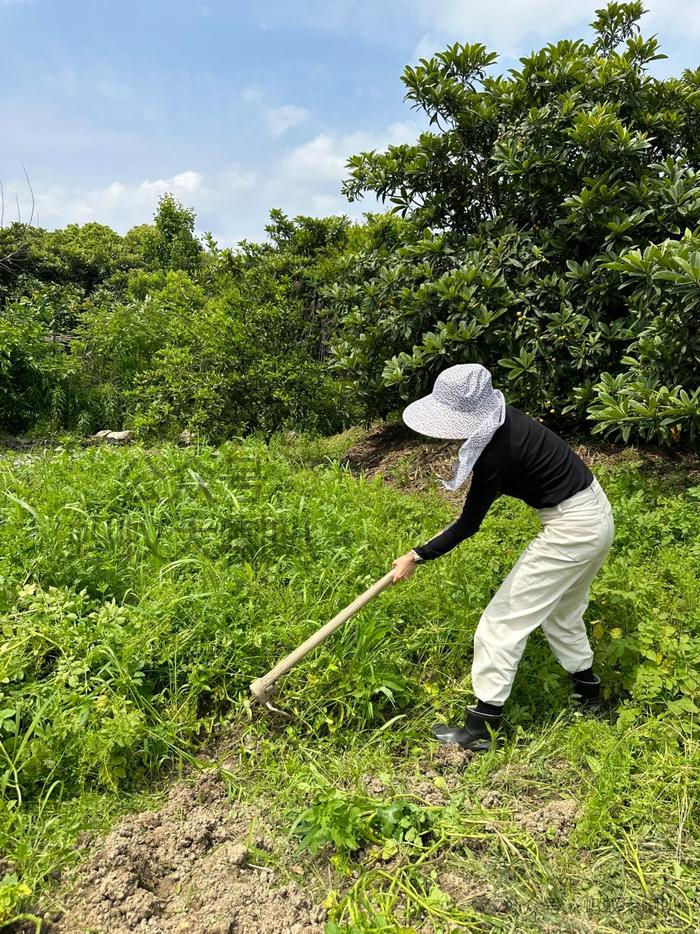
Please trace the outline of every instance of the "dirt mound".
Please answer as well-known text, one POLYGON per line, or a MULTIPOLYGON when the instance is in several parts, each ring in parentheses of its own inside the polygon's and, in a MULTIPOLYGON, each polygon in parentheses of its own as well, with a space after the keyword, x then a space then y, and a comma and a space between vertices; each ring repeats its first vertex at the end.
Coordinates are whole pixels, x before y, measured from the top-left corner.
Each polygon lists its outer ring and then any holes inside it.
MULTIPOLYGON (((444 493, 436 478, 448 479, 460 445, 460 441, 444 441, 421 438, 400 422, 376 425, 368 434, 353 445, 344 456, 343 462, 355 472, 364 472, 368 477, 380 476, 393 485, 405 490, 421 490, 435 487, 444 493)), ((683 449, 667 449, 650 445, 638 446, 621 444, 572 436, 565 430, 560 434, 578 455, 594 470, 600 466, 608 468, 626 463, 636 466, 647 473, 660 476, 667 482, 671 478, 682 487, 700 482, 700 459, 695 451, 683 449)), ((467 486, 458 491, 444 494, 449 501, 461 501, 466 493, 467 486)))
MULTIPOLYGON (((370 477, 381 476, 388 482, 405 490, 419 490, 435 486, 436 477, 450 478, 452 465, 459 447, 459 441, 418 441, 414 433, 400 423, 392 423, 374 429, 349 449, 343 459, 343 463, 356 473, 362 472, 370 477)), ((464 489, 459 495, 464 495, 464 489)))
POLYGON ((467 765, 474 759, 476 754, 471 750, 464 749, 458 743, 445 743, 439 745, 435 751, 433 759, 439 770, 451 770, 455 768, 459 769, 463 768, 467 765))
POLYGON ((537 809, 527 812, 521 812, 515 815, 517 822, 530 833, 536 836, 544 836, 549 842, 559 845, 565 844, 576 824, 580 809, 576 801, 569 799, 554 799, 537 809))
POLYGON ((394 423, 373 428, 350 448, 345 455, 344 462, 353 470, 362 470, 371 474, 381 467, 382 463, 391 452, 407 453, 416 447, 415 434, 411 433, 407 427, 400 423, 394 423))
POLYGON ((215 773, 207 773, 194 785, 175 784, 166 803, 159 811, 147 811, 124 818, 80 869, 70 890, 60 893, 64 914, 48 928, 54 934, 83 934, 86 930, 108 934, 134 931, 155 934, 231 934, 259 934, 265 930, 287 934, 322 934, 326 912, 314 904, 296 883, 284 883, 275 870, 253 864, 249 851, 271 850, 275 837, 255 809, 228 801, 223 785, 215 773))
POLYGON ((478 910, 488 910, 492 907, 485 899, 494 892, 492 884, 472 879, 464 874, 453 870, 441 872, 437 879, 440 889, 450 897, 451 901, 458 905, 470 905, 478 910))

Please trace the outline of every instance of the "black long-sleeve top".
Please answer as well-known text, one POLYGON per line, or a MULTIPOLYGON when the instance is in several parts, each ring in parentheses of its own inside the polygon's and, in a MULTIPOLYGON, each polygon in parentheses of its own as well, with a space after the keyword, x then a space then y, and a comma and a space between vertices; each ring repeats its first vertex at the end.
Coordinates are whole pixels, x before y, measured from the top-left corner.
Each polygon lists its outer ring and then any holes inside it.
POLYGON ((554 506, 589 486, 593 481, 593 475, 587 466, 561 438, 549 429, 512 406, 506 405, 505 420, 485 447, 474 465, 471 483, 460 516, 445 529, 422 546, 413 549, 421 560, 431 560, 444 554, 477 531, 494 500, 502 494, 520 499, 532 507, 538 509, 554 506))

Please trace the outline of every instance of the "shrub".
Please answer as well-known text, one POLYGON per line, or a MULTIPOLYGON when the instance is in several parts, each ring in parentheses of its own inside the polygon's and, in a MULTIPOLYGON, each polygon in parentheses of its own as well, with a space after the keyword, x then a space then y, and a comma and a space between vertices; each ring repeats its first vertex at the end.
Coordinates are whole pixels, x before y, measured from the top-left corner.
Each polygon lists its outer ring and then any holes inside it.
POLYGON ((431 127, 413 144, 353 156, 344 190, 352 200, 372 190, 407 219, 397 245, 389 250, 369 239, 325 297, 342 321, 333 350, 336 368, 353 379, 369 413, 383 415, 428 389, 444 366, 477 360, 492 369, 511 401, 540 417, 594 418, 605 432, 662 441, 693 437, 698 417, 698 330, 696 234, 700 217, 697 127, 700 73, 687 71, 679 78, 658 79, 649 74, 648 64, 661 57, 656 40, 639 36, 642 3, 611 3, 597 12, 593 42, 563 40, 521 59, 522 67, 500 76, 488 73, 496 58, 481 45, 454 45, 404 72, 407 99, 427 116, 431 127))

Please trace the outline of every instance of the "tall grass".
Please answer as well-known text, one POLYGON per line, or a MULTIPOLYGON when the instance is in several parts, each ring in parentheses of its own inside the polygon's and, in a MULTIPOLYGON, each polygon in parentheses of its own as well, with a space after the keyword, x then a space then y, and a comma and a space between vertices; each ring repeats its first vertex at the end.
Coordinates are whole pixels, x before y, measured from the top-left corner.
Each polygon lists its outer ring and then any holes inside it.
MULTIPOLYGON (((44 883, 51 868, 67 859, 71 840, 101 800, 108 814, 130 794, 195 754, 200 742, 227 721, 256 735, 256 759, 229 779, 242 795, 264 794, 275 800, 280 815, 305 813, 305 833, 332 850, 356 804, 372 834, 403 853, 402 872, 373 868, 329 897, 335 924, 373 931, 402 904, 408 927, 429 915, 436 925, 501 925, 493 909, 454 912, 431 877, 437 859, 479 873, 463 841, 482 840, 486 861, 526 920, 545 903, 552 880, 566 878, 564 903, 576 905, 576 880, 606 879, 603 902, 622 879, 635 912, 653 896, 658 879, 667 877, 673 910, 681 914, 697 872, 697 709, 700 663, 700 523, 697 489, 670 489, 628 467, 600 475, 615 508, 617 542, 593 589, 589 620, 610 709, 608 718, 587 720, 568 708, 567 680, 540 637, 531 638, 509 703, 507 743, 472 766, 449 805, 436 809, 413 799, 399 830, 378 814, 413 771, 424 769, 429 723, 436 717, 460 715, 470 694, 471 635, 484 605, 537 527, 536 516, 516 501, 499 500, 477 537, 367 605, 361 616, 284 678, 281 701, 297 718, 286 728, 252 715, 246 686, 389 568, 392 558, 426 539, 450 519, 450 508, 436 495, 412 496, 347 472, 311 449, 300 463, 300 451, 250 440, 213 449, 71 449, 0 461, 0 604, 3 632, 0 661, 0 844, 31 889, 44 883), (510 762, 529 770, 531 781, 574 793, 584 808, 571 841, 552 862, 508 814, 484 816, 469 794, 510 762), (362 776, 381 771, 387 776, 386 801, 372 802, 362 790, 362 776), (548 766, 556 757, 567 762, 563 774, 548 766)), ((336 846, 342 872, 372 840, 359 835, 358 846, 336 846)))

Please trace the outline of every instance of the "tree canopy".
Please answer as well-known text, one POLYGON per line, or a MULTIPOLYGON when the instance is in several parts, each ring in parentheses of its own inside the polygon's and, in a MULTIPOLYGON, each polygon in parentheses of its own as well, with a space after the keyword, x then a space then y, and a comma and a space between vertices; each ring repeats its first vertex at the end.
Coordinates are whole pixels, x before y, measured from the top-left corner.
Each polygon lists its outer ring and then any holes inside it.
POLYGON ((291 217, 272 209, 264 242, 221 249, 210 235, 197 235, 195 213, 166 194, 153 220, 121 236, 100 224, 71 225, 52 232, 17 223, 0 230, 0 427, 11 431, 119 423, 157 434, 189 426, 217 439, 232 433, 290 427, 332 431, 357 420, 395 414, 406 402, 429 390, 439 371, 454 363, 479 362, 489 367, 511 402, 555 426, 601 431, 617 438, 696 444, 700 426, 700 68, 664 79, 648 67, 662 56, 656 38, 641 35, 642 3, 611 3, 596 12, 591 39, 565 39, 524 56, 517 67, 498 74, 496 53, 479 44, 456 43, 404 70, 405 99, 426 116, 428 128, 415 142, 352 156, 343 189, 352 201, 374 192, 390 209, 353 224, 345 217, 291 217))
POLYGON ((642 3, 612 3, 596 12, 593 41, 562 40, 520 59, 520 67, 498 76, 492 72, 497 56, 482 45, 456 44, 404 71, 405 98, 427 116, 431 128, 414 143, 353 156, 343 189, 352 200, 373 191, 408 221, 401 242, 392 250, 370 244, 356 256, 351 275, 327 294, 343 315, 335 352, 338 369, 351 376, 373 412, 380 414, 426 390, 444 365, 479 360, 508 381, 510 398, 539 416, 594 417, 597 430, 658 439, 695 435, 698 429, 700 346, 699 156, 700 68, 666 80, 651 75, 648 65, 662 56, 656 39, 641 36, 642 3))

